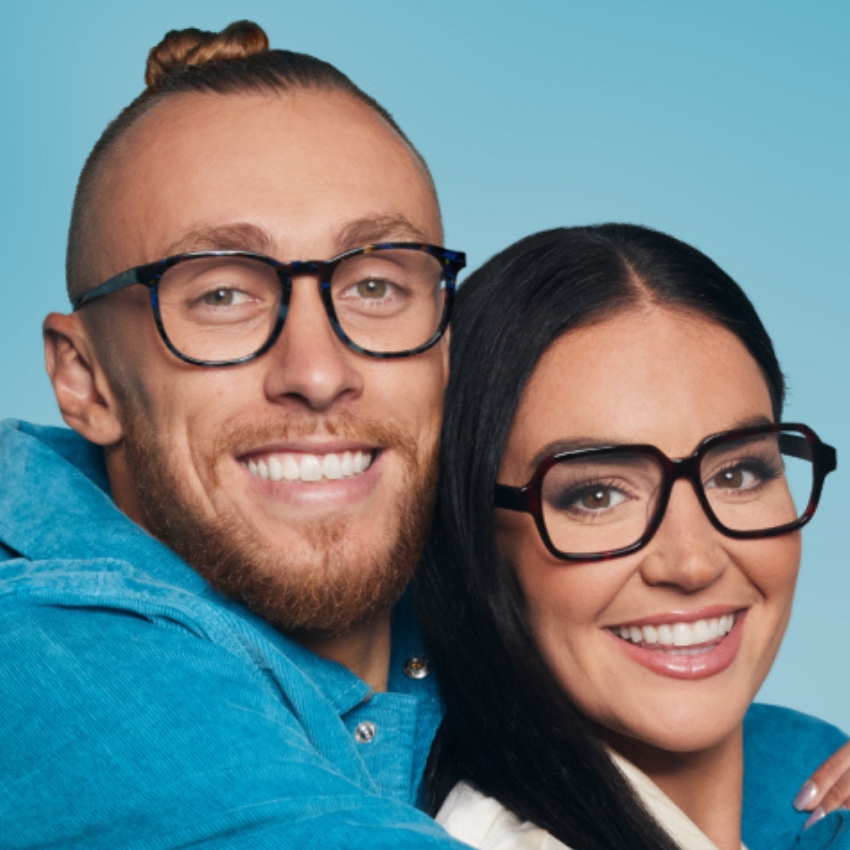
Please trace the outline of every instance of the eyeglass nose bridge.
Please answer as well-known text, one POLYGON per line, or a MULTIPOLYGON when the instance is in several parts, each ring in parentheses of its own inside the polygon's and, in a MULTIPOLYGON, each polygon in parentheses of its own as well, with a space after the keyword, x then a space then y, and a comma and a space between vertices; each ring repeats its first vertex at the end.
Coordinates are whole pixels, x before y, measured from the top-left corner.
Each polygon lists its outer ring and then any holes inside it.
POLYGON ((255 356, 259 356, 265 353, 275 345, 282 331, 288 317, 293 289, 293 278, 304 276, 316 277, 320 296, 326 315, 336 336, 348 347, 357 347, 349 338, 339 323, 333 303, 331 284, 332 275, 339 261, 322 261, 308 260, 276 265, 275 269, 281 288, 281 298, 275 325, 267 342, 255 356))
POLYGON ((291 289, 291 281, 293 277, 304 276, 317 276, 320 283, 329 282, 335 263, 322 261, 311 261, 294 261, 278 268, 278 274, 282 282, 291 289))
POLYGON ((674 485, 683 478, 689 482, 705 516, 713 527, 722 534, 727 535, 728 531, 716 517, 707 499, 700 475, 700 467, 702 460, 702 453, 698 451, 692 455, 684 458, 671 459, 656 448, 652 453, 663 470, 663 478, 658 501, 653 517, 641 539, 639 549, 648 544, 660 527, 666 515, 674 485))

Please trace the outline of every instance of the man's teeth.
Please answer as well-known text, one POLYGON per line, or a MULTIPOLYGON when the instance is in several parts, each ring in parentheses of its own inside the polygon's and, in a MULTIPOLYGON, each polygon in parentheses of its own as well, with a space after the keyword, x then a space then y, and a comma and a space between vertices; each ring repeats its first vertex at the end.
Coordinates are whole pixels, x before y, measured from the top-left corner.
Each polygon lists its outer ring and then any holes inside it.
POLYGON ((257 460, 251 459, 243 463, 250 473, 265 480, 276 481, 286 480, 291 481, 314 482, 325 480, 336 480, 357 475, 369 468, 374 457, 370 451, 347 451, 342 453, 331 453, 320 455, 296 453, 284 453, 274 454, 257 460))
POLYGON ((632 626, 615 627, 613 630, 620 638, 640 645, 676 648, 684 648, 706 644, 726 636, 732 629, 735 622, 735 614, 727 614, 716 618, 699 620, 691 623, 679 622, 655 626, 647 625, 642 627, 632 626))

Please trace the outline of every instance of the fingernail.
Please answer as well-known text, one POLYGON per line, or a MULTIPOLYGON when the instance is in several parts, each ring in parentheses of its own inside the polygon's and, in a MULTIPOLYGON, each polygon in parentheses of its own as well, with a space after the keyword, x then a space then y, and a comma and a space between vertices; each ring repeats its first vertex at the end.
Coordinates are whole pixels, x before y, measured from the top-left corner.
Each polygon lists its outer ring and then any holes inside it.
POLYGON ((818 808, 814 810, 804 825, 804 829, 807 829, 815 823, 824 817, 826 813, 822 807, 818 807, 818 808))
POLYGON ((806 781, 799 791, 794 799, 793 804, 794 808, 800 811, 807 810, 813 802, 817 794, 818 788, 812 781, 806 781))

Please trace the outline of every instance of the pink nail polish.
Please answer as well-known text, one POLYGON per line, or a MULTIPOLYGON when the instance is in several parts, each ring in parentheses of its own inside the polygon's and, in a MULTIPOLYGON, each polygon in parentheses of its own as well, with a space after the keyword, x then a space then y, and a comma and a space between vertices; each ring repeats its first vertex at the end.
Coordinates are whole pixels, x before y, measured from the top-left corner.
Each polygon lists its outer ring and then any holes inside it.
POLYGON ((813 802, 818 792, 817 786, 812 781, 806 781, 795 797, 793 803, 794 807, 799 811, 807 810, 813 802))
POLYGON ((807 829, 815 823, 824 817, 826 813, 822 807, 818 807, 812 813, 804 825, 804 829, 807 829))

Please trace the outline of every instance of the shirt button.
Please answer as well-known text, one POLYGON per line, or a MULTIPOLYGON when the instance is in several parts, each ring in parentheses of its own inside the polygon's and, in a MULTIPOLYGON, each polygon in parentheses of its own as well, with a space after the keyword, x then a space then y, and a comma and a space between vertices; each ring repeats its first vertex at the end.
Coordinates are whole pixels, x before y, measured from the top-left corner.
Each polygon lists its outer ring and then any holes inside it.
POLYGON ((376 727, 374 723, 370 721, 365 721, 358 724, 354 731, 354 737, 357 742, 363 744, 369 743, 374 739, 376 732, 376 727))
POLYGON ((428 658, 423 656, 415 656, 406 660, 403 667, 403 672, 408 678, 416 680, 426 678, 430 672, 430 667, 428 658))

